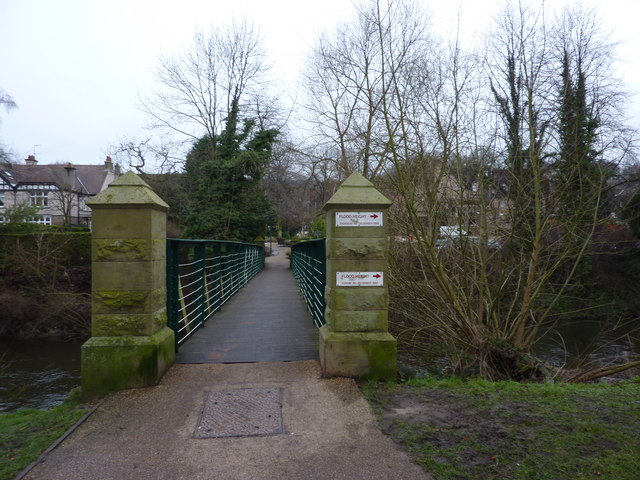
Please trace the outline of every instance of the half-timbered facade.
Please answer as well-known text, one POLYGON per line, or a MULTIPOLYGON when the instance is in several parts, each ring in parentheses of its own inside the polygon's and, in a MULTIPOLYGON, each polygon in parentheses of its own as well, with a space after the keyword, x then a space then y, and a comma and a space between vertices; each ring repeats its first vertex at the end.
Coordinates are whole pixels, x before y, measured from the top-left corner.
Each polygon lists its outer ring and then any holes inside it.
POLYGON ((37 213, 28 219, 29 222, 51 225, 66 225, 91 226, 91 211, 86 204, 87 200, 106 188, 119 174, 119 168, 113 165, 111 158, 107 157, 103 165, 84 165, 60 164, 38 165, 34 155, 29 155, 24 164, 0 165, 0 222, 9 222, 11 209, 18 205, 26 205, 34 207, 37 213))

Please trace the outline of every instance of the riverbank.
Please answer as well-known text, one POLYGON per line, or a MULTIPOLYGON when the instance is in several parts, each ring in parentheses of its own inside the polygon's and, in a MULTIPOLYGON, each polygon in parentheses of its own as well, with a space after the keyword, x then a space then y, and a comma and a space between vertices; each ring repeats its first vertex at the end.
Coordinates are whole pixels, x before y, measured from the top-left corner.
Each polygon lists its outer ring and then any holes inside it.
MULTIPOLYGON (((446 378, 411 380, 402 384, 365 384, 361 388, 377 415, 379 428, 401 446, 425 472, 425 477, 438 480, 469 479, 600 479, 635 480, 640 463, 637 453, 640 449, 640 378, 614 384, 534 384, 446 378)), ((28 465, 57 438, 87 412, 87 406, 79 406, 72 401, 46 411, 26 410, 9 414, 0 414, 0 480, 8 480, 28 465)), ((183 387, 175 373, 163 381, 163 386, 122 392, 112 397, 97 421, 102 427, 84 427, 85 433, 110 432, 107 437, 135 448, 136 429, 154 429, 155 419, 164 419, 161 438, 167 441, 168 432, 165 417, 135 418, 137 428, 132 430, 124 419, 127 404, 139 402, 136 412, 141 413, 158 402, 166 402, 167 391, 179 386, 183 396, 183 387), (154 397, 156 402, 147 402, 149 396, 154 397), (115 424, 111 421, 114 414, 118 420, 115 424)), ((285 416, 286 439, 278 435, 257 438, 261 451, 267 449, 273 454, 264 458, 264 468, 281 468, 278 458, 289 458, 292 452, 278 454, 277 446, 294 437, 295 442, 304 442, 309 419, 293 424, 285 416)), ((229 444, 241 446, 245 455, 253 437, 202 440, 190 438, 198 415, 186 413, 172 420, 182 441, 228 448, 229 444)), ((258 381, 253 373, 258 364, 215 367, 197 366, 192 369, 201 375, 218 377, 227 370, 235 372, 231 377, 235 388, 243 387, 237 378, 272 384, 277 378, 263 375, 258 381), (245 373, 238 378, 238 369, 245 373)), ((334 385, 343 381, 319 380, 329 384, 332 401, 347 402, 340 408, 351 408, 358 397, 352 393, 348 396, 334 385)), ((148 459, 153 463, 161 461, 157 454, 164 446, 148 443, 155 437, 147 436, 142 448, 154 454, 148 459)), ((72 456, 74 440, 62 443, 67 461, 83 462, 83 456, 91 453, 77 451, 78 459, 72 456)), ((296 378, 287 388, 302 389, 296 400, 309 399, 306 382, 296 378)), ((198 391, 210 389, 190 377, 185 385, 198 391)), ((351 432, 365 429, 356 416, 350 415, 351 432)), ((136 463, 138 471, 153 469, 153 464, 136 463)), ((116 478, 116 471, 102 470, 103 478, 116 478)), ((127 456, 115 456, 121 464, 128 464, 127 456)), ((348 456, 344 450, 338 454, 349 465, 348 456)), ((367 439, 379 435, 368 428, 367 439)), ((300 411, 309 415, 315 410, 305 407, 300 411)), ((279 365, 286 370, 296 367, 288 363, 279 365)), ((146 458, 141 451, 134 454, 138 460, 146 458)), ((199 469, 198 462, 195 458, 190 469, 199 469)), ((285 407, 291 408, 288 397, 285 391, 285 407)), ((202 395, 197 395, 190 400, 197 404, 202 395)), ((62 468, 60 460, 51 462, 62 468)), ((100 439, 91 437, 99 446, 100 439)))
POLYGON ((612 384, 603 382, 590 384, 491 382, 480 380, 463 380, 456 378, 411 380, 404 384, 368 384, 362 389, 376 412, 381 430, 402 447, 416 463, 438 480, 489 479, 550 479, 559 480, 594 479, 635 480, 640 469, 640 376, 634 379, 612 384))
POLYGON ((90 411, 91 405, 79 405, 74 399, 70 399, 64 403, 48 410, 24 409, 11 413, 0 413, 0 480, 10 480, 33 462, 71 427, 90 411))
POLYGON ((167 373, 158 386, 128 390, 111 394, 85 422, 25 477, 31 480, 46 480, 74 478, 108 480, 140 479, 144 478, 199 479, 221 478, 248 479, 285 478, 289 480, 316 478, 357 480, 390 479, 420 480, 430 478, 379 431, 369 406, 351 378, 322 378, 318 361, 268 362, 244 364, 176 364, 167 373))
POLYGON ((87 338, 90 334, 91 302, 91 234, 87 232, 61 231, 52 228, 44 229, 32 224, 12 226, 8 224, 0 227, 0 338, 87 338))

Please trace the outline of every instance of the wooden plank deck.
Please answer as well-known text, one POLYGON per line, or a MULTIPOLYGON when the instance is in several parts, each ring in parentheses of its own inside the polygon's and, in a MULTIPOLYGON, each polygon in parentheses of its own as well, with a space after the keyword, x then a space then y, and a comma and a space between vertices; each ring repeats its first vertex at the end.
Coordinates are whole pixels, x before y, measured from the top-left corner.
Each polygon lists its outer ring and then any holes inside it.
POLYGON ((265 269, 255 277, 206 322, 204 326, 180 347, 175 362, 184 364, 197 363, 241 363, 309 360, 318 359, 318 330, 315 326, 290 269, 285 247, 279 248, 276 255, 267 258, 265 269))

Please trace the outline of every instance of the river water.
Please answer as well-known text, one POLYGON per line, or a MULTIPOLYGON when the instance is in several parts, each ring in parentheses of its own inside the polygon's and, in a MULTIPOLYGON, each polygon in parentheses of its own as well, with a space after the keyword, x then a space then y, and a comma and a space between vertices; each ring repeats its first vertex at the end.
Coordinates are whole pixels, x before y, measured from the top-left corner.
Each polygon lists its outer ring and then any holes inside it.
MULTIPOLYGON (((45 409, 62 403, 71 389, 80 385, 80 349, 83 341, 65 342, 57 342, 49 340, 16 340, 10 341, 0 340, 0 412, 7 412, 26 407, 45 409)), ((557 365, 568 365, 576 354, 585 353, 588 360, 597 363, 606 359, 615 363, 640 358, 640 347, 639 320, 630 323, 612 333, 612 326, 598 322, 582 320, 563 325, 555 335, 550 335, 537 346, 537 354, 557 365), (609 341, 592 346, 592 339, 603 332, 609 341)))
POLYGON ((557 325, 552 333, 543 337, 534 348, 534 353, 553 364, 571 366, 576 361, 581 360, 585 365, 600 366, 623 363, 638 360, 640 356, 640 319, 618 323, 602 321, 591 319, 578 319, 557 325))
POLYGON ((46 409, 62 403, 71 389, 80 385, 80 348, 83 341, 65 342, 57 342, 49 340, 0 340, 0 412, 7 412, 22 408, 46 409))

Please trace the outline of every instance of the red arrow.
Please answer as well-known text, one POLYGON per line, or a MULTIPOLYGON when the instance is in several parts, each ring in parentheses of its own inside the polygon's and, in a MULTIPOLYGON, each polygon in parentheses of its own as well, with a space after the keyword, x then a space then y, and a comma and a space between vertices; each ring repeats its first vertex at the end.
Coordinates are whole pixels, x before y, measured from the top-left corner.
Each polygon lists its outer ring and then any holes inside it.
POLYGON ((379 278, 382 276, 380 274, 376 274, 372 276, 375 278, 379 278))
POLYGON ((369 216, 371 217, 369 218, 373 218, 374 220, 378 218, 378 215, 374 214, 369 216))

